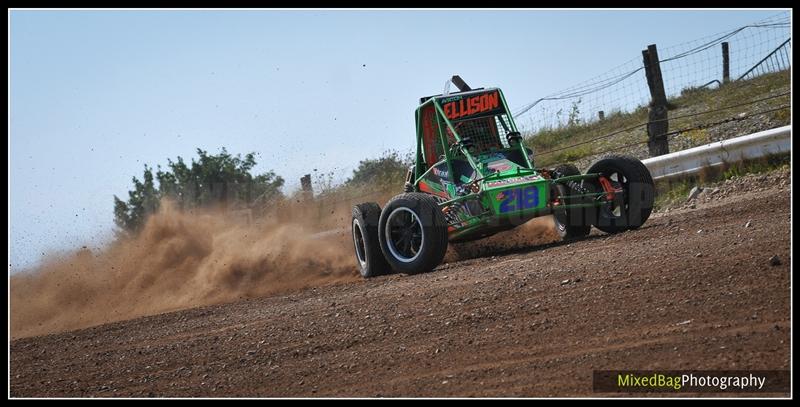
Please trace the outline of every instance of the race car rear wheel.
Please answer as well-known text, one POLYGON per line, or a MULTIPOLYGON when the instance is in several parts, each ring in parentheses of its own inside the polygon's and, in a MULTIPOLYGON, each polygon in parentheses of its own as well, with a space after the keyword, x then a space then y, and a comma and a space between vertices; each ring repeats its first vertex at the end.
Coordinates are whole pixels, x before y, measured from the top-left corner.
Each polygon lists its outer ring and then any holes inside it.
POLYGON ((432 196, 421 193, 412 193, 399 194, 388 202, 381 213, 379 225, 379 238, 381 249, 391 268, 398 272, 409 274, 414 274, 430 271, 441 263, 447 249, 448 241, 447 223, 443 214, 436 201, 432 196))
MULTIPOLYGON (((608 156, 595 163, 588 169, 586 173, 598 173, 607 180, 613 189, 621 190, 621 193, 616 193, 609 205, 604 205, 597 210, 596 217, 593 221, 594 226, 607 233, 616 233, 640 227, 649 217, 653 207, 655 192, 653 179, 647 167, 638 159, 627 156, 608 156)), ((602 191, 602 186, 599 180, 595 183, 598 191, 602 191)))
POLYGON ((381 211, 379 204, 372 202, 355 205, 352 211, 352 232, 356 258, 361 276, 366 278, 373 277, 385 274, 391 270, 381 250, 378 235, 378 227, 381 211))
MULTIPOLYGON (((584 237, 590 233, 591 226, 585 212, 585 208, 562 209, 554 208, 553 214, 553 218, 557 232, 562 240, 567 240, 580 238, 584 237)), ((571 164, 561 164, 552 170, 553 178, 557 178, 581 174, 577 167, 571 164)), ((554 191, 560 196, 574 195, 582 193, 580 185, 580 182, 574 181, 577 188, 572 188, 567 185, 559 183, 554 185, 554 191)), ((586 199, 573 199, 559 203, 563 205, 585 203, 586 199)))

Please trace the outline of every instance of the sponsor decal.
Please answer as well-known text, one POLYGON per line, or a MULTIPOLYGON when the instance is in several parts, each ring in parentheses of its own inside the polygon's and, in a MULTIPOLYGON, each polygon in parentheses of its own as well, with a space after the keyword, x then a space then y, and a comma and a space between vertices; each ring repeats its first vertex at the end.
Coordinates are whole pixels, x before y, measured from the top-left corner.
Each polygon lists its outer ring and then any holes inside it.
POLYGON ((447 169, 439 169, 438 167, 434 167, 433 170, 434 175, 435 175, 441 178, 449 178, 449 174, 447 169))
POLYGON ((512 184, 531 181, 535 181, 540 179, 540 177, 536 175, 530 175, 522 177, 516 177, 499 180, 495 181, 487 182, 485 187, 490 188, 497 187, 512 184))
POLYGON ((504 112, 499 97, 499 91, 493 91, 468 97, 456 97, 444 99, 442 107, 447 118, 451 120, 462 119, 473 116, 497 114, 504 112))
POLYGON ((511 163, 506 160, 502 160, 504 161, 498 161, 487 164, 488 168, 496 172, 501 172, 506 171, 512 169, 512 167, 511 163))

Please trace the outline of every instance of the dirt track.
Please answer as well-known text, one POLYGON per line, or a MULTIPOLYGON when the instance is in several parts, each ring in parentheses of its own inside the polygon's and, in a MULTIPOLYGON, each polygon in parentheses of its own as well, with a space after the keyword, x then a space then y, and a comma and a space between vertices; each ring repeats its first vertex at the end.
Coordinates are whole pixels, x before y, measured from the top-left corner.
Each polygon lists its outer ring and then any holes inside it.
POLYGON ((598 396, 591 389, 592 369, 789 369, 790 341, 790 211, 788 186, 776 186, 652 217, 641 230, 610 236, 595 232, 586 241, 533 247, 443 265, 432 273, 415 276, 397 275, 306 290, 289 295, 249 300, 135 319, 72 332, 11 341, 10 396, 598 396), (781 264, 771 266, 769 258, 778 254, 781 264))

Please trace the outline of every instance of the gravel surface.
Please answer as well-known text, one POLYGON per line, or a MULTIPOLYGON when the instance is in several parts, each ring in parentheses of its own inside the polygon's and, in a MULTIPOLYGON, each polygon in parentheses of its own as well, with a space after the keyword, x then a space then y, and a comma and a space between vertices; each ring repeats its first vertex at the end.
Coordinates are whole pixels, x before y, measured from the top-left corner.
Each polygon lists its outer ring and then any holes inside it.
POLYGON ((735 199, 740 195, 771 190, 782 191, 780 190, 790 191, 791 179, 791 172, 788 166, 768 173, 754 174, 747 174, 743 176, 735 176, 726 180, 707 184, 701 183, 692 188, 684 202, 677 202, 660 209, 661 213, 681 208, 685 209, 700 204, 711 204, 718 201, 723 201, 731 198, 735 199), (696 187, 697 193, 693 196, 692 192, 696 187))

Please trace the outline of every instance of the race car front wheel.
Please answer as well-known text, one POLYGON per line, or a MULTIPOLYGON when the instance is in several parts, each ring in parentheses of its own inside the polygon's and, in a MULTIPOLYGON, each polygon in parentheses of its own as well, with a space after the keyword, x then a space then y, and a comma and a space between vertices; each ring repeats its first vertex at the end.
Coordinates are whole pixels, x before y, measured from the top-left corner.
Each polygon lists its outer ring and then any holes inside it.
POLYGON ((354 206, 352 212, 352 229, 353 239, 356 257, 360 273, 363 277, 367 278, 385 274, 391 270, 384 257, 380 247, 378 236, 378 223, 380 218, 381 210, 378 204, 373 202, 369 202, 354 206))
POLYGON ((414 274, 430 271, 441 263, 447 249, 448 241, 447 223, 443 214, 433 197, 425 194, 412 192, 398 195, 388 202, 381 213, 379 224, 379 238, 381 249, 391 268, 398 272, 409 274, 414 274))

